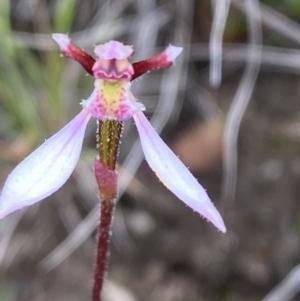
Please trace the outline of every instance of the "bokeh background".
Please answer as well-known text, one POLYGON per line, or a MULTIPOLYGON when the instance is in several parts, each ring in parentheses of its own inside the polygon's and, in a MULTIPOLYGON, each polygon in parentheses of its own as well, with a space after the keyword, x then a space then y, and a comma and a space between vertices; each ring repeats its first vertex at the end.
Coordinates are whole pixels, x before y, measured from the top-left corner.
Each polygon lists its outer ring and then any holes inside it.
MULTIPOLYGON (((0 0, 0 186, 18 162, 75 116, 80 109, 79 102, 89 96, 93 88, 93 80, 77 63, 61 57, 57 46, 51 39, 51 32, 69 33, 75 43, 91 53, 94 45, 115 39, 135 47, 133 62, 159 53, 169 42, 185 49, 172 69, 148 73, 133 83, 133 93, 147 108, 147 116, 164 139, 201 182, 224 217, 228 232, 224 235, 175 198, 158 180, 143 158, 133 121, 126 121, 119 158, 120 194, 115 216, 108 274, 104 294, 105 301, 224 301, 255 300, 272 301, 299 300, 300 278, 300 213, 299 209, 300 185, 300 80, 300 2, 296 0, 110 0, 0 0)), ((99 212, 97 187, 93 177, 92 163, 95 156, 95 122, 90 121, 81 160, 67 184, 45 201, 16 213, 0 221, 0 301, 76 301, 89 300, 92 280, 95 234, 99 212)))

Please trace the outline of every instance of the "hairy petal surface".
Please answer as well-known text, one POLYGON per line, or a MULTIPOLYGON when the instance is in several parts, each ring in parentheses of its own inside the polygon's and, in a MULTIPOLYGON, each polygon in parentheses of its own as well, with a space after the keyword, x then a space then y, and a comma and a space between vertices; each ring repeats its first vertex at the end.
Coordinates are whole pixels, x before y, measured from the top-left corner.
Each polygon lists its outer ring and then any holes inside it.
POLYGON ((74 169, 79 159, 86 127, 91 116, 88 110, 84 109, 69 123, 57 133, 47 140, 38 148, 20 163, 11 173, 5 183, 0 198, 0 219, 12 212, 19 209, 33 204, 47 197, 56 191, 67 181, 74 169))
POLYGON ((164 184, 169 189, 181 200, 187 205, 202 215, 215 225, 221 232, 226 233, 226 228, 222 218, 210 200, 206 192, 191 173, 171 150, 163 141, 152 126, 143 113, 140 110, 133 115, 139 134, 146 160, 158 177, 164 184))

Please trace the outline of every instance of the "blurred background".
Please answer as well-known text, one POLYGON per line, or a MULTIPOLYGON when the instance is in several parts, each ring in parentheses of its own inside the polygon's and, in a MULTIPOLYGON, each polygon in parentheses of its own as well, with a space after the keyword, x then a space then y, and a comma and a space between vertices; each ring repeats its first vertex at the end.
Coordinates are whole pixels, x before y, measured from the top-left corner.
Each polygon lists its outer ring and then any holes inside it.
MULTIPOLYGON (((135 47, 134 62, 159 53, 169 43, 185 48, 175 67, 147 74, 133 83, 133 93, 147 108, 146 114, 166 142, 190 169, 206 189, 225 220, 228 231, 225 236, 178 200, 160 183, 143 158, 135 127, 131 120, 126 122, 119 157, 119 200, 115 214, 108 274, 104 294, 104 301, 216 301, 260 300, 268 301, 300 300, 300 239, 300 155, 300 80, 300 2, 296 0, 113 0, 109 1, 93 0, 0 0, 0 186, 17 163, 74 117, 80 109, 79 102, 92 94, 93 80, 78 63, 61 57, 57 46, 50 37, 53 32, 68 33, 75 43, 92 54, 94 45, 115 39, 135 47)), ((97 187, 93 177, 93 159, 96 155, 95 142, 96 122, 90 121, 81 158, 73 175, 63 188, 45 201, 16 213, 0 221, 0 301, 80 301, 89 299, 92 283, 95 236, 99 212, 97 187)))

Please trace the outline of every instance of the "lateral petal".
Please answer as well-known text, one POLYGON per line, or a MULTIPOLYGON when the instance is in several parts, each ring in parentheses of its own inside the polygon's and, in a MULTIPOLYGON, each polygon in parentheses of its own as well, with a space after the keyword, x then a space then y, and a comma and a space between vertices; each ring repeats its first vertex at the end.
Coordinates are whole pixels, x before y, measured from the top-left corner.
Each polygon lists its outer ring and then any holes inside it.
POLYGON ((92 69, 95 62, 95 59, 81 48, 74 44, 68 36, 68 35, 57 33, 56 33, 52 35, 52 38, 56 41, 59 46, 61 51, 65 57, 72 59, 79 62, 84 68, 87 72, 93 76, 93 71, 92 69))
POLYGON ((158 69, 167 68, 173 65, 176 59, 182 51, 183 50, 181 47, 177 47, 172 45, 169 45, 163 52, 154 57, 141 61, 136 62, 132 64, 134 70, 134 74, 132 76, 131 81, 144 74, 147 72, 158 69))
POLYGON ((1 218, 19 209, 33 204, 47 197, 56 191, 67 181, 74 169, 79 159, 86 127, 91 116, 88 110, 83 109, 76 117, 58 132, 46 141, 18 165, 11 173, 8 177, 5 183, 0 196, 0 218, 1 218))
POLYGON ((226 228, 221 216, 210 200, 207 194, 203 188, 195 178, 179 159, 163 141, 142 112, 138 111, 133 116, 138 130, 146 160, 158 177, 164 184, 171 191, 181 200, 187 205, 202 215, 215 225, 221 232, 226 233, 226 228))

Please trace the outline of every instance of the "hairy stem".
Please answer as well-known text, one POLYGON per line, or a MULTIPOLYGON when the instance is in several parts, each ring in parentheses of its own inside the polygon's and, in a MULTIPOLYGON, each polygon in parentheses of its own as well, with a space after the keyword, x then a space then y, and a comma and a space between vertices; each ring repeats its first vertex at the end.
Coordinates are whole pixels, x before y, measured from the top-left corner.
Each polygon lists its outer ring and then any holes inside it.
POLYGON ((93 301, 101 301, 101 294, 103 286, 104 279, 106 271, 108 258, 108 250, 111 232, 110 234, 110 228, 112 220, 114 207, 114 202, 110 200, 101 200, 101 212, 100 223, 98 231, 98 238, 97 251, 96 266, 94 276, 93 301))
POLYGON ((115 171, 119 145, 122 129, 122 123, 115 120, 107 120, 105 121, 98 121, 98 137, 99 159, 95 159, 95 175, 99 189, 101 201, 100 208, 100 222, 98 232, 97 254, 96 261, 96 265, 94 275, 94 283, 92 295, 92 301, 101 301, 101 296, 108 260, 108 253, 111 230, 110 230, 113 217, 114 206, 117 193, 117 174, 115 171))

